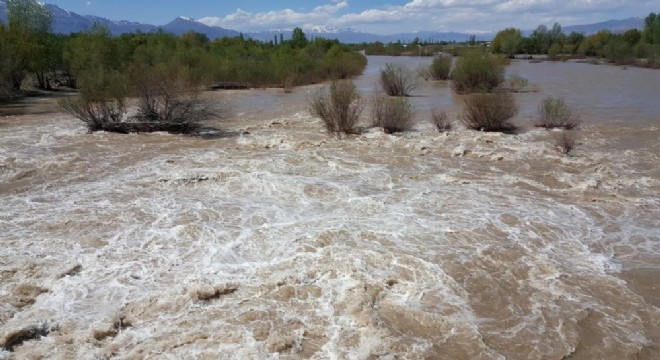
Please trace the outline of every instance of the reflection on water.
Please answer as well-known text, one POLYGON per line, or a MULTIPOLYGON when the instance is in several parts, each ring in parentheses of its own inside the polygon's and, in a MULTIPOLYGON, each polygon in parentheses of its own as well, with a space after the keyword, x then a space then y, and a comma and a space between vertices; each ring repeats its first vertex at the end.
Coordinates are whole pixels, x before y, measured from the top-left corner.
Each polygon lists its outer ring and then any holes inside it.
MULTIPOLYGON (((521 110, 516 121, 529 125, 543 96, 560 95, 581 109, 585 125, 574 157, 560 156, 553 148, 551 132, 529 127, 520 135, 491 134, 462 130, 439 134, 423 120, 413 132, 391 137, 373 129, 351 139, 338 140, 325 134, 319 121, 306 115, 306 99, 317 86, 298 87, 291 95, 277 89, 207 93, 211 100, 231 103, 230 114, 209 124, 240 135, 212 140, 164 134, 123 135, 103 133, 87 134, 79 122, 60 112, 16 114, 0 120, 0 348, 20 337, 24 343, 0 351, 0 358, 251 358, 260 358, 619 359, 655 359, 660 357, 660 292, 656 286, 660 273, 660 190, 658 108, 659 72, 582 64, 514 62, 507 70, 538 85, 539 93, 516 94, 521 110)), ((462 104, 446 82, 427 82, 411 97, 421 121, 432 107, 444 108, 455 118, 462 104)), ((373 58, 357 86, 366 92, 373 90, 380 65, 399 60, 413 69, 430 58, 373 58)))

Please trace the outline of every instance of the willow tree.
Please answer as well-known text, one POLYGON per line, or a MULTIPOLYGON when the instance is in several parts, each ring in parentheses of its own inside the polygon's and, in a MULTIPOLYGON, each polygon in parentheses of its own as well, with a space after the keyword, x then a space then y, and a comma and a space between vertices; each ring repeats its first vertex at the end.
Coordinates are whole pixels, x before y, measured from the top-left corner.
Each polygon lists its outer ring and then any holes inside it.
POLYGON ((642 35, 645 42, 649 44, 660 44, 660 13, 658 14, 654 13, 650 13, 645 19, 645 26, 642 35))
POLYGON ((491 44, 492 51, 495 53, 503 53, 507 55, 511 56, 519 52, 523 37, 521 31, 517 29, 513 28, 507 28, 497 33, 491 44))
POLYGON ((8 66, 9 80, 13 88, 18 90, 28 72, 38 67, 40 61, 48 57, 46 53, 50 48, 48 43, 52 20, 52 15, 46 7, 34 0, 6 0, 8 19, 8 27, 2 34, 6 49, 3 49, 3 63, 8 66))

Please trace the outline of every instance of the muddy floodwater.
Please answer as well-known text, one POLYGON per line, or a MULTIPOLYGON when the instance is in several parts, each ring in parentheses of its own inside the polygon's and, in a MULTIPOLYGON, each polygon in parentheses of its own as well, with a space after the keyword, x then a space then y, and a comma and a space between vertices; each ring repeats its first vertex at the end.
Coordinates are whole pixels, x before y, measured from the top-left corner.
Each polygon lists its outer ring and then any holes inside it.
MULTIPOLYGON (((425 82, 412 98, 419 122, 413 131, 389 136, 374 128, 342 141, 326 134, 320 121, 307 115, 306 100, 318 86, 301 87, 286 95, 281 89, 212 92, 205 95, 225 109, 223 117, 209 121, 207 136, 184 136, 161 133, 134 135, 87 133, 81 122, 59 111, 54 98, 28 99, 24 104, 0 108, 0 359, 659 359, 660 347, 660 71, 574 63, 533 63, 518 61, 507 67, 507 74, 525 77, 537 91, 515 95, 521 110, 514 120, 524 128, 518 135, 468 131, 457 125, 454 131, 439 134, 428 121, 431 108, 441 108, 456 120, 463 98, 452 94, 449 82, 425 82), (553 146, 553 132, 532 127, 540 100, 547 96, 561 96, 581 114, 583 124, 573 156, 560 155, 553 146)), ((431 59, 372 57, 357 86, 366 94, 373 91, 379 68, 391 60, 415 68, 431 59)))

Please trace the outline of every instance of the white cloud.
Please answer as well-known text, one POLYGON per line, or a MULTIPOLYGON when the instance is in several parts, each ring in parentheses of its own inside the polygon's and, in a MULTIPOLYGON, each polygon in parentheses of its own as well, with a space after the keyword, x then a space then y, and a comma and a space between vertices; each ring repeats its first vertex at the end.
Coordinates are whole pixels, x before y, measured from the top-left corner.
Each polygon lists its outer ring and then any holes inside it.
POLYGON ((359 11, 355 11, 348 1, 329 0, 326 4, 318 6, 309 11, 286 9, 273 11, 252 13, 237 9, 234 13, 221 17, 207 17, 199 20, 206 24, 247 31, 317 25, 322 26, 349 27, 365 31, 380 33, 391 33, 421 30, 480 32, 487 31, 495 31, 512 26, 524 29, 532 29, 541 23, 550 25, 554 22, 559 22, 565 25, 594 22, 636 16, 645 16, 652 11, 657 11, 657 1, 613 0, 454 0, 411 0, 403 5, 390 5, 386 3, 378 7, 359 11))
POLYGON ((350 7, 348 1, 335 1, 332 3, 315 7, 311 12, 298 12, 291 9, 286 9, 257 13, 251 13, 238 9, 233 13, 221 18, 219 17, 207 17, 197 20, 207 25, 249 30, 275 28, 281 27, 288 28, 312 23, 323 24, 330 22, 337 12, 341 10, 350 7))

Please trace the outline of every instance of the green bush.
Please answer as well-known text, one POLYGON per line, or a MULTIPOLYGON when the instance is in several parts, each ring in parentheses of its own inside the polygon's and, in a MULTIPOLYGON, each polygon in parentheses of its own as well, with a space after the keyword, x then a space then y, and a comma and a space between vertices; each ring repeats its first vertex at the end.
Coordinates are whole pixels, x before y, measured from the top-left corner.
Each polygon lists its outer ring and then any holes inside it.
POLYGON ((575 114, 562 98, 557 98, 549 97, 544 99, 538 109, 539 115, 539 120, 536 125, 540 127, 551 128, 557 128, 572 129, 578 127, 581 122, 580 118, 575 114))
POLYGON ((200 98, 201 92, 197 83, 185 75, 185 71, 180 71, 175 67, 162 64, 161 66, 151 67, 139 67, 134 69, 132 75, 134 94, 137 99, 137 114, 134 118, 141 121, 146 121, 170 123, 183 123, 192 124, 206 119, 212 115, 207 106, 200 98))
POLYGON ((390 63, 387 63, 380 73, 380 83, 381 87, 385 93, 391 96, 409 96, 412 91, 418 87, 418 79, 416 74, 400 65, 394 65, 390 63))
POLYGON ((452 64, 453 60, 451 56, 436 56, 433 61, 429 68, 430 72, 432 78, 436 80, 445 80, 449 79, 452 64))
POLYGON ((391 97, 379 94, 373 95, 371 107, 372 125, 382 128, 384 132, 389 134, 398 132, 402 132, 411 129, 414 123, 414 112, 412 106, 406 98, 395 97, 391 97))
POLYGON ((485 92, 491 91, 504 81, 504 70, 502 65, 498 64, 498 60, 489 54, 477 51, 467 52, 467 53, 457 61, 456 66, 452 74, 454 90, 458 93, 485 92))
POLYGON ((603 48, 603 52, 606 58, 609 62, 614 63, 618 65, 624 65, 634 63, 635 59, 633 47, 626 42, 622 39, 617 37, 616 38, 612 37, 603 48))
POLYGON ((126 99, 129 94, 127 83, 127 78, 122 74, 116 71, 105 71, 99 70, 95 72, 90 71, 82 72, 79 78, 80 94, 77 98, 64 98, 59 101, 60 107, 66 112, 82 121, 86 126, 89 132, 105 130, 108 124, 119 123, 123 121, 127 110, 126 99))
POLYGON ((467 128, 482 131, 492 131, 511 132, 516 130, 516 126, 509 120, 516 115, 518 111, 518 107, 512 94, 504 92, 497 93, 480 93, 469 95, 465 101, 465 107, 460 119, 467 128))
POLYGON ((343 134, 351 134, 356 133, 356 126, 359 121, 360 115, 363 109, 363 105, 362 100, 353 81, 349 80, 335 80, 330 85, 321 88, 311 97, 309 105, 309 112, 314 116, 320 118, 323 122, 327 131, 339 137, 343 134))
POLYGON ((525 78, 517 75, 513 75, 505 81, 501 88, 508 91, 513 92, 523 92, 529 90, 529 81, 525 78))

